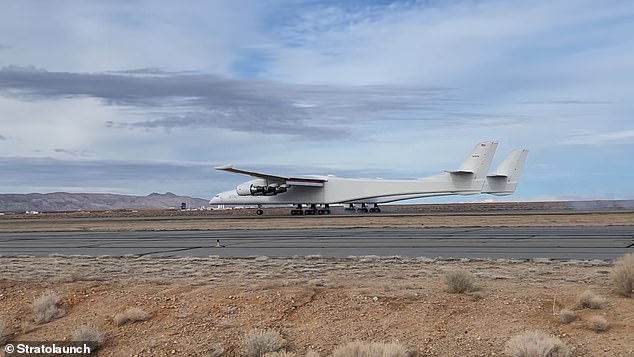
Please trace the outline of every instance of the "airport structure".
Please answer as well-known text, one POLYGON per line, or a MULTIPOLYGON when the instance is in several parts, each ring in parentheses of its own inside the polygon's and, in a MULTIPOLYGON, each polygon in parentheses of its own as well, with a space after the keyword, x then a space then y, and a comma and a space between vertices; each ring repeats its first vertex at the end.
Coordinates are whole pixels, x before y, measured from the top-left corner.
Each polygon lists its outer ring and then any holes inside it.
POLYGON ((360 179, 336 177, 332 175, 295 177, 276 175, 237 168, 231 165, 222 166, 215 169, 251 176, 251 180, 238 185, 235 189, 217 194, 209 202, 213 205, 258 205, 257 215, 263 214, 262 205, 283 205, 292 204, 297 206, 289 212, 293 215, 317 215, 330 214, 330 204, 347 204, 346 210, 364 213, 379 213, 381 210, 378 204, 424 197, 455 195, 489 194, 496 195, 509 195, 515 192, 528 151, 527 149, 518 149, 511 152, 498 166, 492 174, 488 174, 498 143, 494 141, 486 141, 478 144, 456 170, 449 170, 437 175, 411 180, 360 179))

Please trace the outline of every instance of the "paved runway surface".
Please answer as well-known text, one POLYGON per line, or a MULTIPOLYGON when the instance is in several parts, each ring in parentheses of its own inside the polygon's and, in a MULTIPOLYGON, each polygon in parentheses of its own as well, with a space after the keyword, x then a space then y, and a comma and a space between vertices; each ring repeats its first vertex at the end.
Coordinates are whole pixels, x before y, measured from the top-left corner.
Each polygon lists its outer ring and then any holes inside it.
POLYGON ((429 257, 520 258, 548 257, 555 259, 611 259, 628 252, 634 252, 634 227, 510 227, 506 228, 474 228, 368 229, 364 228, 352 229, 230 230, 206 231, 115 232, 47 233, 0 233, 0 255, 27 255, 44 256, 52 254, 101 256, 99 255, 200 256, 216 255, 225 257, 316 255, 327 257, 339 257, 371 255, 386 256, 429 257), (215 247, 217 238, 223 247, 215 247))

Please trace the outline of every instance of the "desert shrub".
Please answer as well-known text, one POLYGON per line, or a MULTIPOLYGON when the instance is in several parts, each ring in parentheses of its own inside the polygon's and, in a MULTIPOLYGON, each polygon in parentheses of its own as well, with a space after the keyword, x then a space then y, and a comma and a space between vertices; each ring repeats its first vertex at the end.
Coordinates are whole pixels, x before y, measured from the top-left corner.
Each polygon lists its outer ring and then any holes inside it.
POLYGON ((286 346, 286 342, 278 332, 273 330, 253 330, 248 333, 243 342, 244 355, 248 357, 262 357, 267 353, 280 351, 282 349, 286 346))
POLYGON ((287 350, 283 350, 275 352, 270 352, 265 354, 264 357, 295 357, 296 355, 295 353, 286 351, 287 350))
POLYGON ((559 313, 560 321, 565 324, 567 324, 573 322, 577 317, 575 312, 569 309, 562 309, 559 313))
POLYGON ((448 287, 448 292, 453 293, 466 293, 471 292, 479 290, 478 289, 475 284, 475 280, 474 276, 470 273, 466 271, 458 269, 459 270, 452 270, 444 272, 444 277, 448 287))
POLYGON ((590 329, 596 332, 601 332, 605 331, 609 329, 610 325, 606 318, 602 316, 596 315, 592 316, 589 320, 589 325, 590 329))
POLYGON ((36 329, 37 327, 35 324, 30 321, 23 321, 21 324, 21 332, 23 333, 27 333, 32 331, 36 329))
POLYGON ((114 317, 114 321, 117 326, 120 326, 128 322, 132 322, 143 321, 148 320, 152 315, 143 310, 134 306, 133 308, 127 308, 124 312, 116 314, 114 317))
POLYGON ((519 335, 515 336, 508 341, 505 348, 505 352, 508 356, 517 357, 565 357, 570 356, 570 351, 567 345, 557 338, 537 329, 536 331, 528 331, 519 335))
POLYGON ((580 308, 601 309, 605 306, 606 300, 604 297, 596 295, 591 291, 587 290, 582 293, 578 298, 577 302, 577 306, 580 308))
POLYGON ((634 297, 634 253, 629 253, 619 258, 616 262, 612 272, 612 279, 618 294, 628 297, 634 297))
POLYGON ((86 325, 82 325, 73 332, 72 339, 74 341, 86 342, 90 344, 93 349, 97 349, 101 347, 105 341, 104 335, 98 331, 95 327, 86 325))
POLYGON ((38 324, 46 323, 52 320, 60 317, 64 315, 65 311, 58 306, 60 299, 56 293, 52 291, 46 291, 39 297, 34 300, 32 308, 33 308, 33 313, 34 321, 38 324))
POLYGON ((225 349, 221 344, 217 343, 216 343, 202 356, 207 357, 220 357, 224 355, 225 353, 225 349))
POLYGON ((0 321, 0 346, 8 341, 8 335, 9 337, 10 332, 5 322, 1 320, 0 321))
POLYGON ((355 341, 342 346, 337 347, 333 352, 332 357, 409 357, 411 354, 407 348, 397 343, 380 343, 376 342, 370 343, 359 341, 355 341))

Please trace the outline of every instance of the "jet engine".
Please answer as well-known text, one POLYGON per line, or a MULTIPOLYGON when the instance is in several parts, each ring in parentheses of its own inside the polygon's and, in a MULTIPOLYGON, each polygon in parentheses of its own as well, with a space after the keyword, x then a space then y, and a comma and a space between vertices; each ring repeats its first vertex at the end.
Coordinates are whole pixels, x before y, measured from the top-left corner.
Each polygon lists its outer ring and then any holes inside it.
POLYGON ((281 185, 276 183, 268 184, 267 180, 257 179, 242 184, 236 187, 236 191, 238 195, 243 196, 262 196, 260 195, 269 196, 276 195, 287 191, 289 185, 283 184, 281 185))

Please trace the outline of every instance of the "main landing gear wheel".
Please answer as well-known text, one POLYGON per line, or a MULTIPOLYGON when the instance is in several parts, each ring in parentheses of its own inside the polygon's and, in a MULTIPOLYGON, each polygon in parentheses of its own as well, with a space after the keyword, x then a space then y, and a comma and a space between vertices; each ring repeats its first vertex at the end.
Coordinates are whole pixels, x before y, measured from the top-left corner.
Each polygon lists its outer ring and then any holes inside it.
POLYGON ((263 210, 262 209, 258 209, 256 212, 257 215, 262 215, 263 214, 263 210))
POLYGON ((368 208, 367 208, 365 203, 363 203, 361 208, 358 208, 357 211, 359 213, 368 213, 368 208))
POLYGON ((380 213, 381 211, 381 210, 376 203, 375 205, 374 203, 374 207, 369 209, 369 212, 372 213, 380 213))
POLYGON ((302 204, 298 204, 296 209, 291 210, 291 215, 303 215, 304 213, 302 209, 302 204))

